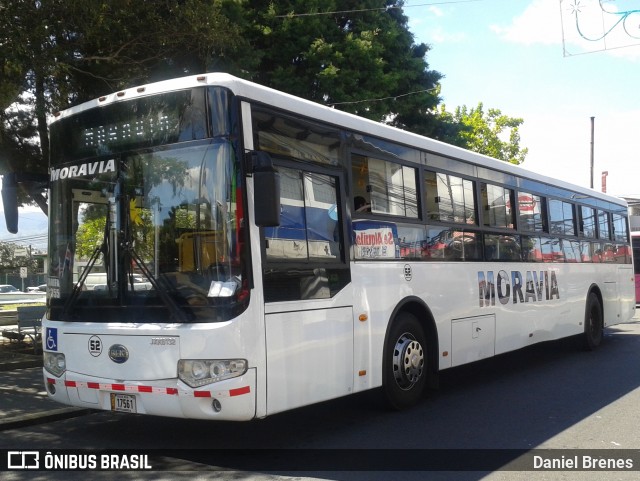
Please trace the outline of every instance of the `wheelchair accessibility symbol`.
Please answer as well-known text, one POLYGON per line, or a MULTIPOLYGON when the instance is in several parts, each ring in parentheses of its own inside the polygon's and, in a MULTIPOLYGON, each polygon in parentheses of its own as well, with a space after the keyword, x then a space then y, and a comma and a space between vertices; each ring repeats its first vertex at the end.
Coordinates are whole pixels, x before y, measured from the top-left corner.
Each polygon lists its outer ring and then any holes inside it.
POLYGON ((57 328, 47 328, 46 333, 46 338, 45 340, 46 344, 46 348, 51 351, 57 351, 57 328))

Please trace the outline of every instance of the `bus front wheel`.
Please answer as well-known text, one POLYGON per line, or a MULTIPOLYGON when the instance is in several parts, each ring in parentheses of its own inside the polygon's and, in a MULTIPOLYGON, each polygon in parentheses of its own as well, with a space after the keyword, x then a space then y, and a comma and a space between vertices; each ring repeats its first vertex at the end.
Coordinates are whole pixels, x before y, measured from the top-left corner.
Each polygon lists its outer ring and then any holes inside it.
POLYGON ((427 348, 425 335, 422 327, 415 316, 407 312, 400 312, 391 326, 385 346, 383 364, 383 387, 386 399, 391 408, 399 410, 409 407, 417 403, 421 398, 425 388, 427 373, 427 348))
POLYGON ((603 337, 603 320, 602 307, 596 294, 590 293, 587 299, 585 315, 584 332, 583 338, 584 342, 584 347, 588 350, 593 350, 601 344, 603 337))

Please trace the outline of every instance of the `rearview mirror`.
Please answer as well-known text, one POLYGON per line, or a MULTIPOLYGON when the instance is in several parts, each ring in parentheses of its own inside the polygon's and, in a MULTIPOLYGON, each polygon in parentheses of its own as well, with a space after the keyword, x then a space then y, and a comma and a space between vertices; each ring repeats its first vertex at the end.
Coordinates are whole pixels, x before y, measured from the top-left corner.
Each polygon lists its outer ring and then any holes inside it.
POLYGON ((274 169, 272 160, 267 152, 257 151, 252 153, 254 185, 254 203, 255 221, 256 225, 263 227, 272 227, 280 225, 280 213, 281 209, 280 196, 280 174, 274 169))
POLYGON ((18 213, 17 190, 17 181, 15 172, 3 175, 2 183, 2 198, 4 206, 5 219, 8 232, 15 234, 18 232, 18 213))

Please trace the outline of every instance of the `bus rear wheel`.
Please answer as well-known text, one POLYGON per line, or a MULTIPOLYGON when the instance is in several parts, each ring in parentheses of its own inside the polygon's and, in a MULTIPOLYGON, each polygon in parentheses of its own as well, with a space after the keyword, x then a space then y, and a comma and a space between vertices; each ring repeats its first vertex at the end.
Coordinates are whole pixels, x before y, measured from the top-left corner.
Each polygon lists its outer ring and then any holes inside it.
POLYGON ((415 316, 406 312, 401 312, 391 326, 385 346, 383 364, 383 387, 386 399, 391 408, 399 410, 407 408, 417 403, 421 398, 425 388, 427 373, 427 348, 425 335, 422 327, 415 316))
POLYGON ((603 320, 602 307, 596 294, 590 293, 587 299, 584 325, 583 344, 586 350, 594 350, 601 344, 603 337, 603 320))

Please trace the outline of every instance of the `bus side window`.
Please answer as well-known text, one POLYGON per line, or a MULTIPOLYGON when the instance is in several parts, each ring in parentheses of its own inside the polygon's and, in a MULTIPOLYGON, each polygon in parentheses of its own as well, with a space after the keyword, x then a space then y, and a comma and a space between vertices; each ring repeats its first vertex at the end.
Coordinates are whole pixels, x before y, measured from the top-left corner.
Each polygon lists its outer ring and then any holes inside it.
POLYGON ((354 202, 354 211, 361 212, 354 201, 363 199, 371 204, 369 211, 373 213, 406 217, 416 219, 419 213, 417 195, 417 172, 415 168, 376 158, 353 154, 352 159, 352 167, 354 202))
POLYGON ((520 236, 508 235, 500 235, 484 234, 485 256, 485 260, 490 261, 522 261, 521 244, 520 236))
POLYGON ((328 298, 333 295, 348 282, 348 269, 339 269, 344 262, 344 251, 342 243, 340 211, 338 207, 338 183, 336 177, 312 172, 304 172, 293 168, 277 167, 281 177, 281 219, 279 227, 264 227, 266 262, 264 270, 264 280, 265 298, 268 302, 328 298))
POLYGON ((481 197, 483 209, 483 224, 488 227, 510 228, 514 228, 514 212, 511 206, 513 205, 514 191, 501 186, 485 183, 481 183, 481 197))
POLYGON ((472 181, 454 175, 429 171, 425 171, 425 193, 428 219, 437 221, 470 224, 476 224, 474 187, 472 181))

